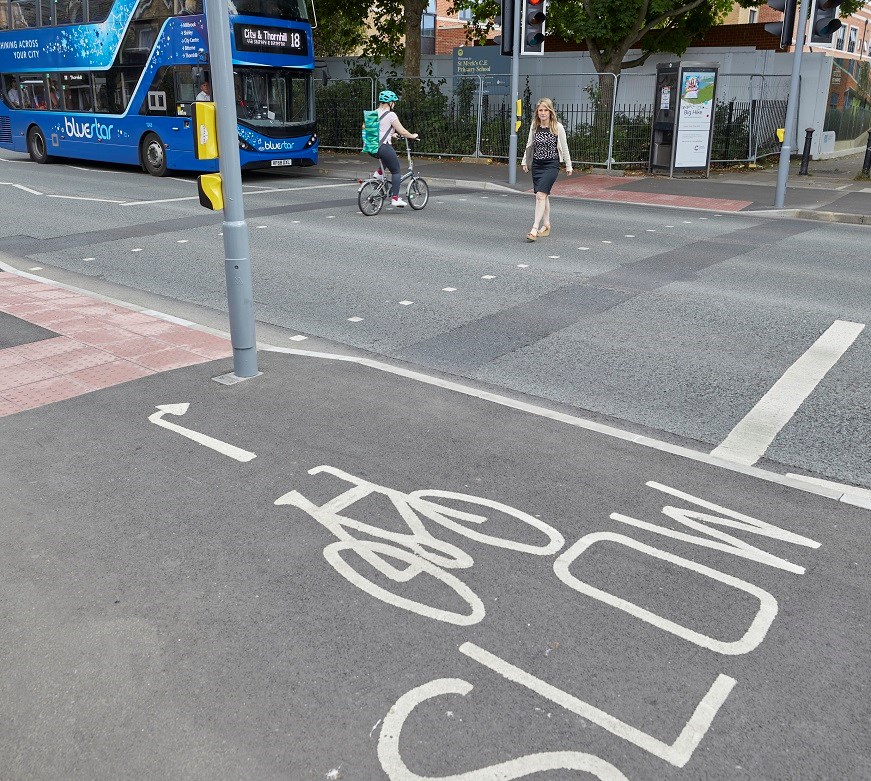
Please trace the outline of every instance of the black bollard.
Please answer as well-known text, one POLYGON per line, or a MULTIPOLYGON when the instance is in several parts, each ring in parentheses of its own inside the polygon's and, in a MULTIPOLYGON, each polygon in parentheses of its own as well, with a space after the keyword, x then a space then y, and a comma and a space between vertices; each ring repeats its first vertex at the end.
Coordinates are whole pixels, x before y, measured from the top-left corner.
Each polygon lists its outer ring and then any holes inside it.
POLYGON ((868 132, 868 138, 866 146, 866 149, 862 172, 863 176, 868 177, 871 173, 871 129, 868 132))
POLYGON ((814 128, 806 128, 806 135, 799 174, 800 175, 808 175, 808 166, 809 162, 812 138, 814 132, 814 128))

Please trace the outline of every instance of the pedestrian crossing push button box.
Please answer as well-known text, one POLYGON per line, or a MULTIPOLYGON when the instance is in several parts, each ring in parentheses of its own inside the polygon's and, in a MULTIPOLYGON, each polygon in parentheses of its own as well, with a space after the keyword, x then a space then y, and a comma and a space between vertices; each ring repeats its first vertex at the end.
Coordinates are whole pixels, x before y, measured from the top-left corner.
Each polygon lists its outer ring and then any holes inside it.
POLYGON ((214 102, 197 101, 192 104, 193 113, 194 150, 196 159, 201 160, 215 159, 219 157, 216 107, 214 102))

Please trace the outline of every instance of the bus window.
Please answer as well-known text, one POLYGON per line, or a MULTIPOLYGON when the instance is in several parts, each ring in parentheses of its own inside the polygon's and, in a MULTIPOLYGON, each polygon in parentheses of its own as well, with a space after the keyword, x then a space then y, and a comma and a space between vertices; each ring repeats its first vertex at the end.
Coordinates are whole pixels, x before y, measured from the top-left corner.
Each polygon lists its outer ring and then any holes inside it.
POLYGON ((37 0, 37 4, 39 11, 39 24, 42 26, 51 26, 55 24, 55 22, 52 16, 54 3, 52 0, 37 0))
POLYGON ((305 0, 234 0, 236 12, 241 15, 258 16, 264 16, 295 21, 308 21, 308 16, 305 0))
POLYGON ((19 78, 19 89, 22 108, 41 110, 45 110, 47 106, 47 92, 44 79, 41 75, 33 74, 22 74, 19 78))
MULTIPOLYGON (((84 20, 84 15, 83 0, 59 0, 56 4, 55 8, 56 18, 56 24, 60 25, 69 24, 81 24, 84 20)), ((45 14, 42 19, 45 20, 45 14)))
POLYGON ((85 112, 90 112, 92 108, 90 75, 86 73, 66 73, 60 75, 62 102, 63 108, 70 111, 85 112))
POLYGON ((88 21, 92 23, 101 22, 105 21, 108 17, 113 5, 114 0, 89 0, 87 5, 88 11, 88 21))
POLYGON ((13 28, 18 29, 37 26, 37 9, 35 0, 13 0, 11 4, 12 11, 11 16, 13 28))
POLYGON ((203 4, 202 0, 174 0, 175 12, 174 10, 175 15, 193 15, 203 13, 203 4))
POLYGON ((18 82, 17 77, 13 76, 5 76, 3 80, 3 91, 7 104, 14 108, 21 108, 21 91, 18 82))

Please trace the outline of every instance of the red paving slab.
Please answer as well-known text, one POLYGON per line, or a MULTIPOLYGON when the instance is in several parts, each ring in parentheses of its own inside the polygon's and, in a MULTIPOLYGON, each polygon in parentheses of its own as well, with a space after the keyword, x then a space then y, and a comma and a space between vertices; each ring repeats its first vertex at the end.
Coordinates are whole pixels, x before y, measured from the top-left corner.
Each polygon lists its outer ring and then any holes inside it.
POLYGON ((555 184, 552 190, 553 195, 626 203, 675 206, 715 211, 737 212, 752 205, 752 201, 673 195, 634 191, 624 191, 613 189, 626 181, 618 177, 586 175, 573 179, 562 179, 555 184))
POLYGON ((56 337, 0 350, 0 417, 70 398, 156 373, 232 356, 232 349, 228 339, 108 303, 47 283, 31 280, 9 272, 0 272, 0 311, 58 333, 56 337))

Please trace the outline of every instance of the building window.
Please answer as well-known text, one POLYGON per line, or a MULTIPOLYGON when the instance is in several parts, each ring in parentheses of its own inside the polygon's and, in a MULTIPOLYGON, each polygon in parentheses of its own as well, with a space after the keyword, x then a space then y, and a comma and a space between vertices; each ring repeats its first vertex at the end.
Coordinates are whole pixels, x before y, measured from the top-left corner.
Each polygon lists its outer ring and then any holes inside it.
POLYGON ((752 24, 756 23, 758 13, 756 9, 750 9, 749 14, 749 23, 752 24))
POLYGON ((845 32, 845 28, 842 26, 838 31, 837 35, 836 46, 837 49, 842 50, 844 49, 845 32))
POLYGON ((850 27, 849 30, 848 48, 847 49, 848 52, 855 52, 856 48, 858 30, 854 27, 850 27))
POLYGON ((435 14, 423 13, 421 21, 421 36, 425 38, 435 38, 435 26, 436 18, 435 14))
POLYGON ((458 13, 458 19, 465 21, 472 21, 472 9, 461 9, 458 13))

